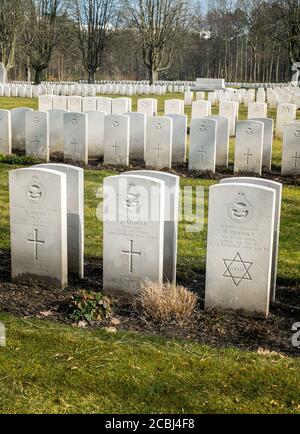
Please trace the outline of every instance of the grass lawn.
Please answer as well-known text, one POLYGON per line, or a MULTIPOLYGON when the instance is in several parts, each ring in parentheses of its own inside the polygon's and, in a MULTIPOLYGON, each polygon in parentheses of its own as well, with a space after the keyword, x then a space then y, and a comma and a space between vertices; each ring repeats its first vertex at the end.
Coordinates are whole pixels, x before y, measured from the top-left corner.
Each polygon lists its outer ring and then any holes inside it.
MULTIPOLYGON (((246 413, 300 412, 300 360, 274 354, 261 354, 233 349, 218 349, 198 344, 144 336, 140 334, 124 333, 109 334, 104 331, 95 332, 68 327, 49 322, 16 318, 0 313, 0 321, 5 323, 7 330, 7 347, 0 348, 0 412, 41 413, 51 412, 70 413, 106 412, 207 413, 219 413, 223 412, 246 413)), ((283 196, 278 276, 279 280, 298 281, 300 274, 300 188, 294 185, 284 185, 283 196)), ((96 219, 96 210, 101 200, 96 194, 104 177, 115 174, 115 171, 86 169, 85 174, 85 257, 102 257, 102 223, 96 219)), ((193 278, 193 271, 205 268, 206 234, 206 223, 201 233, 186 233, 185 222, 181 222, 179 228, 178 275, 193 278)), ((0 163, 0 250, 8 252, 10 248, 9 233, 8 171, 21 166, 0 163)), ((207 201, 208 187, 218 181, 196 178, 181 177, 181 186, 203 186, 205 190, 205 223, 207 218, 207 201)), ((37 108, 37 101, 17 98, 0 98, 0 108, 10 109, 21 106, 37 108)), ((273 162, 275 169, 280 166, 281 144, 279 140, 275 140, 273 162)), ((162 114, 165 97, 158 97, 160 114, 162 114)), ((241 106, 240 119, 246 118, 246 109, 241 106)), ((166 98, 181 98, 176 94, 168 94, 166 98)), ((133 110, 136 110, 136 97, 133 97, 133 110)), ((231 163, 233 154, 233 139, 231 145, 231 163)), ((274 110, 268 114, 274 118, 274 110)))
POLYGON ((27 413, 213 413, 300 413, 300 360, 271 354, 260 354, 229 349, 214 349, 206 346, 178 341, 146 337, 138 334, 120 333, 112 335, 104 331, 94 332, 66 327, 35 320, 31 321, 0 315, 8 330, 8 346, 0 349, 0 381, 1 387, 0 412, 27 413))

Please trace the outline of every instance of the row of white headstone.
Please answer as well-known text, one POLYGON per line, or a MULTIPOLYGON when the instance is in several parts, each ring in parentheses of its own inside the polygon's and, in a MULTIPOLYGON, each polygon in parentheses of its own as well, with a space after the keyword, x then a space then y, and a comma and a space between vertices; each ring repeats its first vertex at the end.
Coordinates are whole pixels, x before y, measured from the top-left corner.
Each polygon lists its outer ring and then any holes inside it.
MULTIPOLYGON (((247 311, 268 316, 270 301, 275 299, 282 185, 273 181, 257 178, 235 178, 223 180, 221 184, 211 187, 209 193, 209 204, 205 308, 215 307, 247 311)), ((103 285, 104 291, 135 294, 143 281, 164 282, 176 282, 179 191, 179 176, 160 172, 143 170, 127 172, 120 175, 105 178, 103 193, 103 285)), ((83 278, 84 238, 83 170, 72 166, 57 164, 48 164, 10 171, 10 208, 12 275, 13 281, 22 282, 36 281, 48 286, 67 287, 69 272, 83 278)))
MULTIPOLYGON (((0 154, 10 154, 12 150, 26 151, 26 154, 48 162, 51 153, 61 152, 67 160, 87 165, 90 159, 104 159, 104 164, 120 166, 129 166, 129 160, 145 161, 147 167, 158 169, 169 168, 173 165, 186 162, 187 146, 187 115, 169 114, 165 116, 147 116, 143 113, 129 112, 122 115, 108 115, 104 112, 94 111, 83 113, 74 113, 61 110, 52 110, 48 112, 33 111, 29 109, 18 109, 11 112, 0 109, 0 154)), ((205 172, 210 171, 214 173, 217 167, 228 167, 230 125, 230 118, 223 116, 212 116, 198 119, 192 119, 190 129, 189 170, 205 172)), ((261 174, 263 167, 271 170, 274 122, 271 118, 256 118, 235 123, 235 115, 232 121, 237 132, 235 147, 234 172, 240 172, 261 174)), ((282 161, 282 175, 299 175, 300 167, 300 124, 296 122, 284 126, 282 161)))

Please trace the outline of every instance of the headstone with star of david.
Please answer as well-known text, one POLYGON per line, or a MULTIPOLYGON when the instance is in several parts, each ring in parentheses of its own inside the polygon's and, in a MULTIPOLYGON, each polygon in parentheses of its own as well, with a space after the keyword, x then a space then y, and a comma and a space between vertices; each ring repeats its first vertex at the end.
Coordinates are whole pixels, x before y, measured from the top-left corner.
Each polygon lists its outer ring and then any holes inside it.
POLYGON ((129 151, 130 129, 130 118, 125 115, 120 114, 116 115, 111 115, 105 116, 104 125, 104 164, 119 166, 128 166, 129 162, 129 151))
POLYGON ((271 289, 271 298, 274 302, 276 298, 276 291, 277 269, 278 255, 279 245, 280 225, 281 215, 282 193, 282 185, 281 183, 262 178, 248 177, 236 177, 234 178, 226 178, 220 181, 221 184, 228 183, 234 183, 251 184, 269 188, 274 189, 276 196, 274 223, 274 232, 273 247, 272 266, 271 289))
POLYGON ((211 186, 209 192, 209 205, 207 251, 205 305, 206 309, 216 308, 243 311, 249 313, 262 315, 268 318, 271 293, 273 249, 276 197, 276 193, 274 189, 251 184, 233 183, 211 186))
POLYGON ((284 176, 300 176, 300 123, 295 122, 295 123, 285 125, 284 130, 283 138, 282 155, 281 174, 284 176))
POLYGON ((11 129, 11 112, 8 110, 1 109, 0 112, 0 154, 4 154, 7 155, 11 154, 12 150, 11 129))
POLYGON ((146 136, 146 148, 145 155, 146 167, 150 168, 157 169, 171 168, 172 156, 172 143, 173 125, 173 121, 171 118, 162 116, 155 116, 147 119, 146 136))
POLYGON ((69 112, 64 114, 64 159, 67 161, 78 162, 87 165, 88 163, 88 115, 85 113, 77 113, 69 112))
POLYGON ((216 154, 217 132, 217 122, 215 119, 207 118, 201 119, 194 119, 191 121, 190 132, 190 140, 189 163, 189 171, 195 170, 204 172, 207 171, 215 172, 216 162, 216 154))
POLYGON ((247 120, 249 121, 242 121, 238 122, 237 126, 235 150, 234 167, 234 172, 237 173, 241 172, 257 174, 261 175, 262 169, 263 144, 264 136, 264 126, 263 122, 253 121, 247 120))
POLYGON ((141 282, 148 281, 163 283, 164 221, 165 200, 164 191, 165 185, 163 181, 157 179, 139 175, 107 177, 104 181, 103 224, 103 287, 106 292, 114 292, 134 294, 140 288, 141 282))
POLYGON ((66 174, 43 168, 27 168, 14 170, 9 173, 10 211, 11 250, 12 278, 13 282, 23 282, 29 284, 33 282, 44 285, 48 288, 53 287, 63 288, 67 286, 68 278, 67 245, 67 195, 66 174))

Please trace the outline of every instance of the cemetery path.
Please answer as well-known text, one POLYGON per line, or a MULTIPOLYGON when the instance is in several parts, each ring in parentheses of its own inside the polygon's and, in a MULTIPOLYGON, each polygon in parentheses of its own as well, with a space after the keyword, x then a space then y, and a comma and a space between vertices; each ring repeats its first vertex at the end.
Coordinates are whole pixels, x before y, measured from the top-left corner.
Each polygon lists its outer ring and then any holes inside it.
MULTIPOLYGON (((278 352, 293 356, 299 356, 299 350, 291 346, 291 329, 294 322, 299 322, 300 314, 300 282, 284 281, 278 283, 278 301, 271 308, 271 313, 268 320, 244 316, 237 313, 212 311, 206 312, 202 311, 205 275, 200 273, 192 287, 185 279, 178 276, 179 284, 182 284, 199 293, 200 305, 193 318, 185 326, 180 326, 174 323, 161 325, 144 319, 140 312, 134 309, 130 301, 120 301, 113 300, 113 318, 89 325, 92 328, 97 329, 115 325, 117 319, 117 329, 121 331, 137 331, 144 334, 153 335, 199 342, 217 347, 235 347, 246 350, 278 352)), ((6 253, 0 251, 0 311, 24 318, 38 318, 68 324, 72 323, 68 316, 71 297, 80 289, 102 291, 102 265, 99 259, 91 259, 86 262, 85 266, 87 278, 81 281, 73 279, 66 290, 50 289, 33 285, 29 286, 13 284, 7 281, 10 274, 10 256, 6 253)))

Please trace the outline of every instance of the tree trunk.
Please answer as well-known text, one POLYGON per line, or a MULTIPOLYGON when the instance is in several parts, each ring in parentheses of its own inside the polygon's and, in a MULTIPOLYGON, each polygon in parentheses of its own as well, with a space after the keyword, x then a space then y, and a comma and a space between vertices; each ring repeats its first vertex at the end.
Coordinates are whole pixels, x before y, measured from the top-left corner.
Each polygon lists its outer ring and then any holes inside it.
POLYGON ((149 75, 150 83, 151 85, 155 85, 158 80, 158 72, 156 71, 152 68, 150 68, 149 71, 149 75))
POLYGON ((89 71, 89 75, 88 82, 90 84, 94 84, 95 82, 95 71, 89 71))
POLYGON ((40 69, 35 69, 35 85, 39 85, 41 83, 42 79, 42 70, 40 69))

